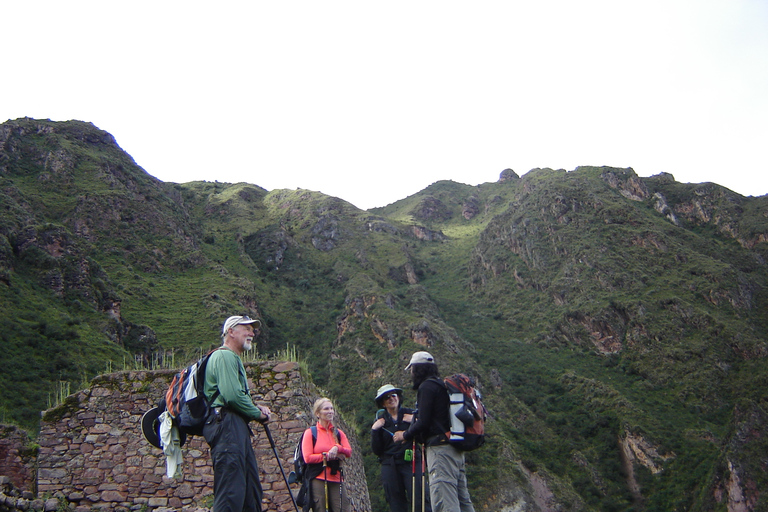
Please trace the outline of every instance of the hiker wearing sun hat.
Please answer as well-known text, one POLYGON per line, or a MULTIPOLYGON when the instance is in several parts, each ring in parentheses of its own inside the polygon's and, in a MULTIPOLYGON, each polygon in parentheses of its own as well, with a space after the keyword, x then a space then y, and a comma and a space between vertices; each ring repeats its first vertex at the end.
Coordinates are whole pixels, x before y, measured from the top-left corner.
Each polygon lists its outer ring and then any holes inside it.
POLYGON ((415 419, 408 430, 404 432, 397 431, 393 437, 394 442, 404 442, 408 444, 414 440, 426 446, 426 450, 429 476, 431 504, 435 512, 475 512, 467 486, 464 454, 448 442, 447 434, 450 430, 450 399, 434 358, 429 352, 420 351, 413 354, 409 363, 405 369, 410 370, 413 383, 413 389, 417 390, 417 400, 418 408, 415 419))
MULTIPOLYGON (((393 442, 394 432, 406 430, 410 427, 413 416, 413 410, 402 406, 402 390, 386 383, 378 389, 374 399, 378 409, 371 433, 371 446, 373 453, 377 455, 381 464, 381 480, 387 502, 392 512, 407 512, 412 509, 408 505, 413 499, 412 495, 415 487, 417 497, 421 495, 421 474, 416 475, 415 468, 421 468, 420 456, 417 465, 413 457, 414 453, 410 445, 393 442)), ((432 509, 426 502, 424 512, 428 512, 432 509)), ((419 505, 415 510, 421 511, 420 498, 419 505)))
POLYGON ((269 421, 271 412, 268 407, 254 404, 249 394, 247 377, 241 358, 242 353, 251 349, 254 337, 258 334, 261 323, 258 319, 252 319, 247 316, 230 316, 223 324, 221 336, 223 340, 221 348, 212 353, 207 365, 204 390, 206 397, 210 402, 210 412, 203 430, 203 434, 210 447, 214 473, 214 501, 213 508, 216 512, 233 511, 261 512, 262 488, 259 478, 259 471, 251 440, 251 431, 248 424, 252 419, 264 423, 269 421))

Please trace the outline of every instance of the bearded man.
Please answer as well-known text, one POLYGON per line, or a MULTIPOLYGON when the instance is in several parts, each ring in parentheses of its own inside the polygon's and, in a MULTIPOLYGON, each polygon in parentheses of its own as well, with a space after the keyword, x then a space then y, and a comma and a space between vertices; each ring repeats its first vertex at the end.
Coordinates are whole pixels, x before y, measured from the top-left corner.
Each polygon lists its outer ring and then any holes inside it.
POLYGON ((246 351, 251 349, 254 337, 258 334, 261 324, 259 320, 243 316, 231 316, 224 322, 221 336, 223 340, 222 346, 211 355, 207 365, 204 392, 210 406, 210 412, 203 430, 204 437, 209 445, 214 469, 214 500, 213 509, 217 512, 261 512, 262 491, 257 463, 251 440, 252 433, 248 424, 252 419, 265 424, 269 420, 271 412, 268 407, 254 404, 249 393, 245 369, 240 356, 246 351))

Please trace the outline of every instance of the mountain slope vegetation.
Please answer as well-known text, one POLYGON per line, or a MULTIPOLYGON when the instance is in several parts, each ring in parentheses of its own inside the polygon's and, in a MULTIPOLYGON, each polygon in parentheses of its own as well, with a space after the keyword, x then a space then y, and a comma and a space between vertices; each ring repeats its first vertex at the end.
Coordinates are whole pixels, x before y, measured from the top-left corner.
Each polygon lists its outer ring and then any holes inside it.
MULTIPOLYGON (((266 190, 252 184, 207 182, 164 183, 146 174, 111 136, 88 123, 21 119, 0 124, 0 308, 2 418, 33 430, 53 391, 63 383, 81 385, 100 372, 169 360, 182 367, 197 352, 218 343, 220 324, 230 314, 258 315, 265 325, 256 350, 267 355, 292 345, 306 362, 316 384, 329 392, 365 447, 375 411, 374 392, 384 382, 404 387, 408 406, 416 399, 403 370, 412 351, 426 349, 435 354, 443 375, 461 371, 476 378, 491 414, 488 445, 468 454, 470 486, 478 510, 691 510, 766 509, 768 429, 768 269, 768 197, 743 197, 715 184, 681 184, 668 173, 641 179, 630 168, 582 167, 569 171, 535 168, 521 177, 506 169, 497 182, 471 186, 444 180, 386 207, 363 211, 344 201, 309 190, 266 190)), ((378 464, 369 452, 365 455, 374 511, 387 509, 377 490, 378 464)))

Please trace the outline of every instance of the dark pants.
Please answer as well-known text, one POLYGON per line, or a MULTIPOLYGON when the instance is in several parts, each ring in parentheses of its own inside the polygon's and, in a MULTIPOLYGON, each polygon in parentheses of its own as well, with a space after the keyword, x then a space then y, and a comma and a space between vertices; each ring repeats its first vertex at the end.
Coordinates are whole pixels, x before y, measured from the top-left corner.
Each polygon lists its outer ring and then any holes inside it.
POLYGON ((344 488, 339 482, 327 482, 328 498, 328 508, 325 507, 325 497, 326 481, 316 478, 311 480, 311 508, 313 512, 351 512, 351 507, 348 497, 344 488))
MULTIPOLYGON (((412 463, 396 464, 389 462, 381 462, 381 477, 386 499, 392 512, 409 512, 413 510, 409 504, 412 499, 413 484, 415 477, 416 491, 415 498, 416 502, 415 511, 420 512, 422 508, 422 483, 421 460, 419 459, 416 465, 414 478, 412 463)), ((429 488, 425 478, 425 503, 424 512, 431 512, 429 488)))
POLYGON ((224 411, 219 418, 212 412, 204 428, 204 436, 210 447, 214 473, 214 512, 261 512, 262 489, 260 481, 257 463, 251 442, 251 432, 246 421, 236 414, 224 411))

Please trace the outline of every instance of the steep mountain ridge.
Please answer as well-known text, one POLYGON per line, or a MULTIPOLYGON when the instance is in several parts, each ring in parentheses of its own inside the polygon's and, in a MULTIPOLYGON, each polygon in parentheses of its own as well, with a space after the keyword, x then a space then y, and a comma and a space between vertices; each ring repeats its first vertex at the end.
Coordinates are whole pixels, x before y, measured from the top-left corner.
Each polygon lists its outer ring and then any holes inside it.
MULTIPOLYGON (((477 378, 492 414, 489 445, 469 455, 472 495, 482 510, 717 510, 765 507, 766 412, 768 405, 766 268, 768 197, 743 197, 715 184, 680 185, 669 173, 641 179, 630 169, 581 167, 573 171, 535 169, 522 176, 505 169, 498 182, 471 186, 444 180, 389 206, 364 212, 339 199, 308 190, 265 190, 255 185, 201 182, 165 184, 143 172, 109 135, 87 123, 23 119, 0 124, 0 316, 4 366, 17 369, 0 377, 0 393, 13 397, 2 416, 31 426, 56 381, 83 381, 112 364, 148 363, 175 353, 180 366, 187 352, 212 345, 222 317, 239 312, 260 316, 266 325, 258 349, 267 353, 293 345, 307 362, 316 383, 330 392, 365 444, 375 388, 388 381, 406 388, 406 403, 415 399, 402 369, 412 351, 425 348, 436 354, 443 374, 464 370, 477 378)), ((366 455, 369 483, 379 474, 374 457, 366 455)), ((383 510, 382 497, 372 492, 374 510, 383 510)))

